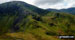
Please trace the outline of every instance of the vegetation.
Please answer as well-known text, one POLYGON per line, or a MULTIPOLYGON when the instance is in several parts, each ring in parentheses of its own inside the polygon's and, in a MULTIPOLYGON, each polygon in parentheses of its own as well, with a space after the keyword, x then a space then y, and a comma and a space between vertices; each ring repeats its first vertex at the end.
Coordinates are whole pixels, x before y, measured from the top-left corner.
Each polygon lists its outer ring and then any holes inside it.
MULTIPOLYGON (((75 35, 75 15, 73 15, 65 13, 63 13, 49 12, 45 13, 47 14, 40 12, 40 14, 37 12, 32 11, 32 9, 30 9, 30 6, 28 10, 27 8, 25 9, 24 10, 24 11, 21 16, 21 12, 20 13, 17 9, 16 12, 13 10, 12 9, 14 8, 12 7, 9 8, 13 8, 11 9, 9 9, 7 12, 6 9, 8 9, 4 7, 4 11, 5 10, 3 14, 1 10, 0 13, 0 40, 61 40, 57 37, 60 35, 75 35), (9 12, 9 11, 10 10, 12 10, 12 11, 13 12, 9 12), (6 11, 6 14, 5 12, 6 11)), ((18 6, 16 7, 21 7, 19 6, 18 6)), ((38 8, 34 9, 37 10, 37 9, 38 8)), ((11 3, 10 5, 12 6, 11 3)), ((22 11, 24 9, 21 10, 22 11)))

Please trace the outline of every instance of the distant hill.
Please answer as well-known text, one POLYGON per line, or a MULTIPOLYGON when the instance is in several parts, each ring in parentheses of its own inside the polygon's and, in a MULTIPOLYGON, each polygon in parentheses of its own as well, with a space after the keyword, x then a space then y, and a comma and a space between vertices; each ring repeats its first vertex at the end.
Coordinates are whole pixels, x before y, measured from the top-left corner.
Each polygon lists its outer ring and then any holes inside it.
POLYGON ((73 7, 74 8, 62 9, 59 10, 55 9, 46 9, 49 11, 61 12, 63 12, 73 14, 75 15, 75 8, 73 7))

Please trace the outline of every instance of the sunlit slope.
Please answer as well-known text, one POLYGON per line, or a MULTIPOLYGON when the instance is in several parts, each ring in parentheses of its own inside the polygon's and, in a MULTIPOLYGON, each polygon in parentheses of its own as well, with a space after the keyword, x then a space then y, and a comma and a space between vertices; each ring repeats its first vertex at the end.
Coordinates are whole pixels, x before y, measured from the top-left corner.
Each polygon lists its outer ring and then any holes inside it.
MULTIPOLYGON (((49 14, 48 12, 48 14, 44 16, 38 15, 33 15, 35 16, 31 15, 27 16, 17 20, 18 16, 10 16, 12 17, 7 16, 3 17, 1 21, 3 23, 0 23, 1 30, 0 28, 1 31, 2 29, 1 34, 2 32, 1 36, 2 35, 6 36, 5 35, 9 37, 5 39, 10 39, 8 40, 12 39, 16 39, 15 40, 19 39, 30 40, 30 39, 35 40, 51 40, 49 39, 53 40, 57 39, 55 40, 60 40, 56 37, 59 35, 75 35, 75 31, 74 33, 75 29, 75 16, 73 15, 61 13, 50 12, 49 14), (16 20, 18 21, 15 21, 16 20)), ((3 36, 2 38, 4 38, 3 36)))

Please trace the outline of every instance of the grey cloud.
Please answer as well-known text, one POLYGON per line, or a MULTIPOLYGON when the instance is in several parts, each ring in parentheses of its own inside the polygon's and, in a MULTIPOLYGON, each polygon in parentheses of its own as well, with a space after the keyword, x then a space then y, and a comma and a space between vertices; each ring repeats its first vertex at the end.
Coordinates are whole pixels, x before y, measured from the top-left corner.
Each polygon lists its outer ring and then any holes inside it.
POLYGON ((3 3, 11 1, 21 1, 19 0, 0 0, 0 3, 3 3))
POLYGON ((51 5, 59 3, 65 1, 63 0, 36 0, 35 3, 37 5, 43 5, 47 4, 51 5))
POLYGON ((8 2, 10 0, 0 0, 0 3, 8 2))
POLYGON ((72 7, 75 7, 75 4, 73 4, 72 7))
POLYGON ((10 0, 13 1, 21 1, 19 0, 10 0))

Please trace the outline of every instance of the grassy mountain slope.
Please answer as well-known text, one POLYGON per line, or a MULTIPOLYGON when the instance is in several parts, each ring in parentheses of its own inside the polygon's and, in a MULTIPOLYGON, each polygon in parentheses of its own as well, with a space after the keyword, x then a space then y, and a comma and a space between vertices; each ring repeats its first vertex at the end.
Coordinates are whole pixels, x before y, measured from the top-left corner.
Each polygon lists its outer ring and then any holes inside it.
POLYGON ((51 13, 53 14, 49 13, 47 15, 43 16, 34 16, 30 15, 20 20, 17 24, 17 21, 15 25, 14 23, 15 21, 13 20, 17 18, 17 16, 13 16, 9 18, 10 17, 5 17, 1 20, 3 21, 0 21, 1 22, 3 23, 0 23, 0 27, 1 29, 0 30, 2 30, 1 33, 2 33, 1 36, 2 34, 1 39, 3 38, 3 40, 7 40, 5 39, 9 40, 7 39, 12 40, 10 39, 16 40, 20 39, 25 40, 31 40, 29 39, 34 40, 51 40, 49 39, 54 40, 60 40, 56 37, 59 35, 75 35, 75 16, 74 15, 59 13, 60 14, 56 13, 51 13), (5 21, 8 19, 9 19, 9 21, 5 21))
MULTIPOLYGON (((0 40, 61 40, 57 38, 59 37, 56 36, 61 35, 75 35, 75 15, 67 14, 63 13, 49 12, 47 13, 45 14, 45 12, 43 13, 41 11, 39 15, 38 11, 42 10, 40 9, 36 11, 38 12, 32 11, 32 9, 30 9, 31 5, 29 8, 29 9, 24 6, 24 8, 22 4, 22 6, 17 6, 16 4, 12 4, 16 2, 11 3, 13 2, 8 2, 7 4, 8 6, 8 4, 12 6, 3 7, 6 6, 6 2, 5 4, 1 4, 0 6, 3 6, 1 7, 0 8, 0 40), (17 9, 16 8, 16 7, 22 7, 17 9), (44 14, 46 15, 41 16, 43 15, 42 14, 44 14), (13 9, 8 9, 11 8, 13 9), (2 7, 2 11, 1 9, 2 7), (9 10, 6 10, 7 9, 9 10), (19 9, 21 10, 18 10, 19 9)), ((35 8, 34 6, 33 8, 35 8)))

